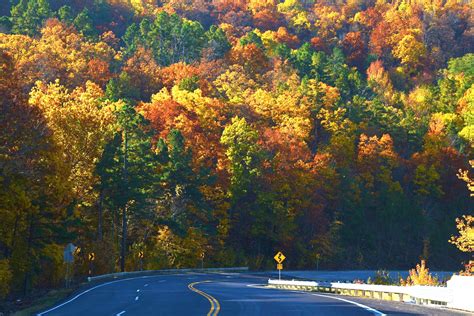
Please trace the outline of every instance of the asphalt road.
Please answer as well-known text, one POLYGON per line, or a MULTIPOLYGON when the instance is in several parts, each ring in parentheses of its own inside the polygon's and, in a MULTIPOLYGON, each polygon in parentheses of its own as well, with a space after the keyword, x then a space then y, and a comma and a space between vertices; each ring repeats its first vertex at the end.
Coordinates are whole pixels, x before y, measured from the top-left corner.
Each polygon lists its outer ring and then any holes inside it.
POLYGON ((189 273, 177 275, 158 275, 119 280, 103 283, 79 292, 64 302, 37 315, 72 315, 85 316, 104 315, 119 316, 142 315, 207 315, 211 316, 222 315, 363 315, 452 315, 450 311, 390 302, 381 301, 356 299, 351 297, 272 289, 262 286, 268 281, 265 276, 226 273, 220 274, 189 273))

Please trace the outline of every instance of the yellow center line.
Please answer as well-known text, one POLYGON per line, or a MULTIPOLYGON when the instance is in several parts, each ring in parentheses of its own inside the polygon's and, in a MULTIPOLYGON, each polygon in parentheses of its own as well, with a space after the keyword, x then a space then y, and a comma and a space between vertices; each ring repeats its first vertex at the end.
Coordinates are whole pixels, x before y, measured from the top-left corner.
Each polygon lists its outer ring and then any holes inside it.
POLYGON ((188 285, 188 287, 190 290, 195 292, 203 296, 210 302, 211 306, 211 307, 207 315, 208 316, 217 316, 220 310, 220 304, 217 299, 210 295, 202 291, 195 288, 194 286, 201 283, 211 282, 209 281, 202 281, 198 282, 195 282, 188 285))

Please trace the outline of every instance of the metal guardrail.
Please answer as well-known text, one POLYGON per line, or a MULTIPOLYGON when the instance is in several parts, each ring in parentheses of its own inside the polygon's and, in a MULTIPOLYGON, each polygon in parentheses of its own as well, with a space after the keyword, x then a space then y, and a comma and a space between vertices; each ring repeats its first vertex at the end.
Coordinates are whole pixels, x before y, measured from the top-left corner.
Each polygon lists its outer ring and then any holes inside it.
POLYGON ((275 280, 269 279, 267 284, 271 287, 286 289, 294 289, 308 291, 313 291, 328 292, 338 294, 397 301, 406 302, 413 302, 417 304, 436 305, 443 305, 449 307, 471 311, 474 311, 473 297, 467 298, 470 294, 474 293, 474 277, 465 277, 453 276, 447 287, 437 286, 399 286, 381 285, 359 284, 332 282, 298 281, 300 280, 275 280), (468 294, 459 295, 461 291, 468 294))
POLYGON ((245 272, 250 269, 247 267, 231 267, 227 268, 207 268, 185 269, 174 269, 152 270, 135 271, 127 272, 120 272, 101 275, 86 278, 90 282, 105 279, 113 278, 113 279, 125 277, 129 277, 145 275, 162 274, 184 273, 193 272, 233 272, 231 271, 240 272, 245 272))

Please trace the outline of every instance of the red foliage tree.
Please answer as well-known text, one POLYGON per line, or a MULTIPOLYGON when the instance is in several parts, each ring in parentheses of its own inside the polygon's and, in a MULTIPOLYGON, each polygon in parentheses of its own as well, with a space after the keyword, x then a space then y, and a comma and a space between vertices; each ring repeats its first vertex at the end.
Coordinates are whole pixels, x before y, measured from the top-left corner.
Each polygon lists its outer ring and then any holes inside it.
POLYGON ((360 32, 348 32, 342 42, 342 47, 344 52, 347 59, 348 65, 355 66, 360 70, 363 68, 367 54, 367 48, 365 43, 362 37, 360 32))

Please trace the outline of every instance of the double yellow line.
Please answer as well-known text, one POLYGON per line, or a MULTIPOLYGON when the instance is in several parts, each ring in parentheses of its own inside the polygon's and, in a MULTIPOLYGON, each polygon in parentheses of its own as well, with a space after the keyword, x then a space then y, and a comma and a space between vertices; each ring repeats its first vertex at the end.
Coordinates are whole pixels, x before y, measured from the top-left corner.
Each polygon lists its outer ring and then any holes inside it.
POLYGON ((212 296, 202 291, 195 288, 194 286, 201 283, 211 282, 209 281, 201 281, 199 282, 195 282, 188 285, 188 287, 190 290, 195 292, 203 296, 210 302, 211 306, 211 307, 207 315, 208 316, 217 316, 220 310, 220 305, 217 299, 216 299, 212 296))

